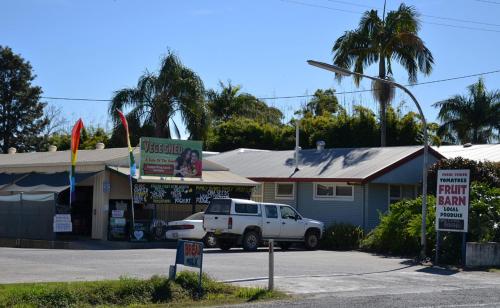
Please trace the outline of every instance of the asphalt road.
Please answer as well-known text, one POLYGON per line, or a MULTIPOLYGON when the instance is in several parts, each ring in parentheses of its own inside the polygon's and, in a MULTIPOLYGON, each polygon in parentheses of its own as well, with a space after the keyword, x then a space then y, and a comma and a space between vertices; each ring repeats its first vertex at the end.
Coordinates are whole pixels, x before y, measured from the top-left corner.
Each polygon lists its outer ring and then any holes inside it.
MULTIPOLYGON (((435 306, 440 303, 447 305, 469 304, 500 307, 500 274, 494 273, 467 271, 461 272, 419 266, 406 259, 382 257, 360 252, 303 251, 293 250, 284 252, 277 249, 275 255, 275 287, 294 295, 293 305, 318 306, 366 306, 370 307, 403 306, 435 306)), ((169 265, 174 263, 175 249, 95 250, 57 250, 0 248, 0 283, 30 282, 39 281, 64 281, 114 279, 123 276, 146 278, 156 274, 167 274, 169 265)), ((204 257, 204 271, 216 279, 247 286, 267 286, 268 254, 266 249, 253 253, 246 253, 239 249, 223 252, 216 250, 206 250, 204 257)), ((256 306, 267 305, 289 306, 291 301, 260 304, 256 306)))

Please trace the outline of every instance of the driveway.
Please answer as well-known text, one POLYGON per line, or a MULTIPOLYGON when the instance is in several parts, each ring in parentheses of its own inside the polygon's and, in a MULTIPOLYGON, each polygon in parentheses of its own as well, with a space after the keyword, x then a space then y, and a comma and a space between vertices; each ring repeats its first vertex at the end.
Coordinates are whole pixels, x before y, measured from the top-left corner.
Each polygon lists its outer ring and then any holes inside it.
MULTIPOLYGON (((275 286, 284 291, 296 294, 324 293, 376 295, 420 293, 469 289, 490 288, 500 292, 500 274, 481 272, 458 272, 413 265, 408 259, 382 257, 360 252, 304 251, 297 250, 283 251, 277 249, 275 253, 275 286)), ((57 250, 0 248, 0 283, 32 282, 39 281, 67 281, 113 279, 123 276, 146 278, 156 274, 167 275, 169 265, 174 263, 175 250, 171 249, 99 250, 57 250)), ((217 279, 237 284, 253 286, 267 286, 268 253, 266 249, 253 253, 246 253, 239 249, 223 252, 216 250, 205 250, 204 261, 204 271, 217 279)))

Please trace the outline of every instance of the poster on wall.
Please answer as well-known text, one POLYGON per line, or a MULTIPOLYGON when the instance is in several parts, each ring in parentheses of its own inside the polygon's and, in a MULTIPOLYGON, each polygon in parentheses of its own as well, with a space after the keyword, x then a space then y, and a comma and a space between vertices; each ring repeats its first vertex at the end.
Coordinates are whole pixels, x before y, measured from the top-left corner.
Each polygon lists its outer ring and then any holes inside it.
POLYGON ((161 138, 143 137, 140 140, 141 157, 140 162, 140 176, 147 176, 182 177, 202 177, 202 141, 186 140, 177 140, 161 138))
POLYGON ((440 231, 463 232, 468 232, 468 226, 469 194, 469 184, 470 170, 466 169, 467 170, 438 170, 436 201, 436 230, 440 231))
POLYGON ((192 186, 188 185, 166 184, 138 183, 134 183, 134 203, 139 204, 146 204, 150 203, 159 204, 191 204, 208 205, 212 198, 235 198, 250 199, 252 187, 228 186, 220 186, 200 185, 192 186))
POLYGON ((128 209, 130 205, 130 200, 111 199, 109 202, 109 225, 108 240, 126 240, 128 237, 127 217, 128 209))

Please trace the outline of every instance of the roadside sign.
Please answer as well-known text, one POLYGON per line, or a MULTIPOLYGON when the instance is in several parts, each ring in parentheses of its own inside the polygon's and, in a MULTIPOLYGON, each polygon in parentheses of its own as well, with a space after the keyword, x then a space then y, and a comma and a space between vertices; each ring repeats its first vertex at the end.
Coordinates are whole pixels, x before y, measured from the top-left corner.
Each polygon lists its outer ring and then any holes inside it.
POLYGON ((60 232, 72 232, 72 229, 71 214, 55 214, 53 218, 53 232, 59 233, 60 232))
POLYGON ((203 253, 204 246, 202 242, 191 241, 179 240, 178 242, 176 256, 175 264, 174 268, 170 267, 169 273, 169 277, 174 277, 177 270, 177 264, 179 264, 190 267, 195 267, 200 269, 199 276, 199 291, 201 295, 202 289, 202 283, 201 285, 202 277, 203 253))
POLYGON ((470 170, 466 169, 467 170, 438 170, 436 204, 436 230, 439 231, 464 232, 468 232, 469 187, 470 170))

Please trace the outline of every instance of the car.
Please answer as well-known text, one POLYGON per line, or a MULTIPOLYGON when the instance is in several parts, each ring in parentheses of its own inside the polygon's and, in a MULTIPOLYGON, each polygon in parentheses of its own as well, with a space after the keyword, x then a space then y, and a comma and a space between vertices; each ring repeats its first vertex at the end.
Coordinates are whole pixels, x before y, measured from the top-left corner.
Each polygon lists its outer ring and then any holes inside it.
POLYGON ((274 239, 282 249, 288 249, 291 244, 295 242, 304 243, 307 249, 312 250, 319 248, 319 242, 324 232, 324 223, 316 220, 305 218, 292 207, 286 204, 255 202, 250 200, 238 199, 212 199, 205 213, 203 221, 203 228, 206 232, 215 234, 218 245, 222 250, 228 250, 235 245, 241 244, 246 251, 255 251, 265 240, 274 239))
POLYGON ((203 241, 206 248, 213 248, 217 246, 216 239, 213 233, 207 233, 203 228, 203 222, 204 212, 198 212, 182 220, 169 222, 165 228, 165 237, 168 239, 172 239, 176 240, 181 239, 185 239, 203 241))

